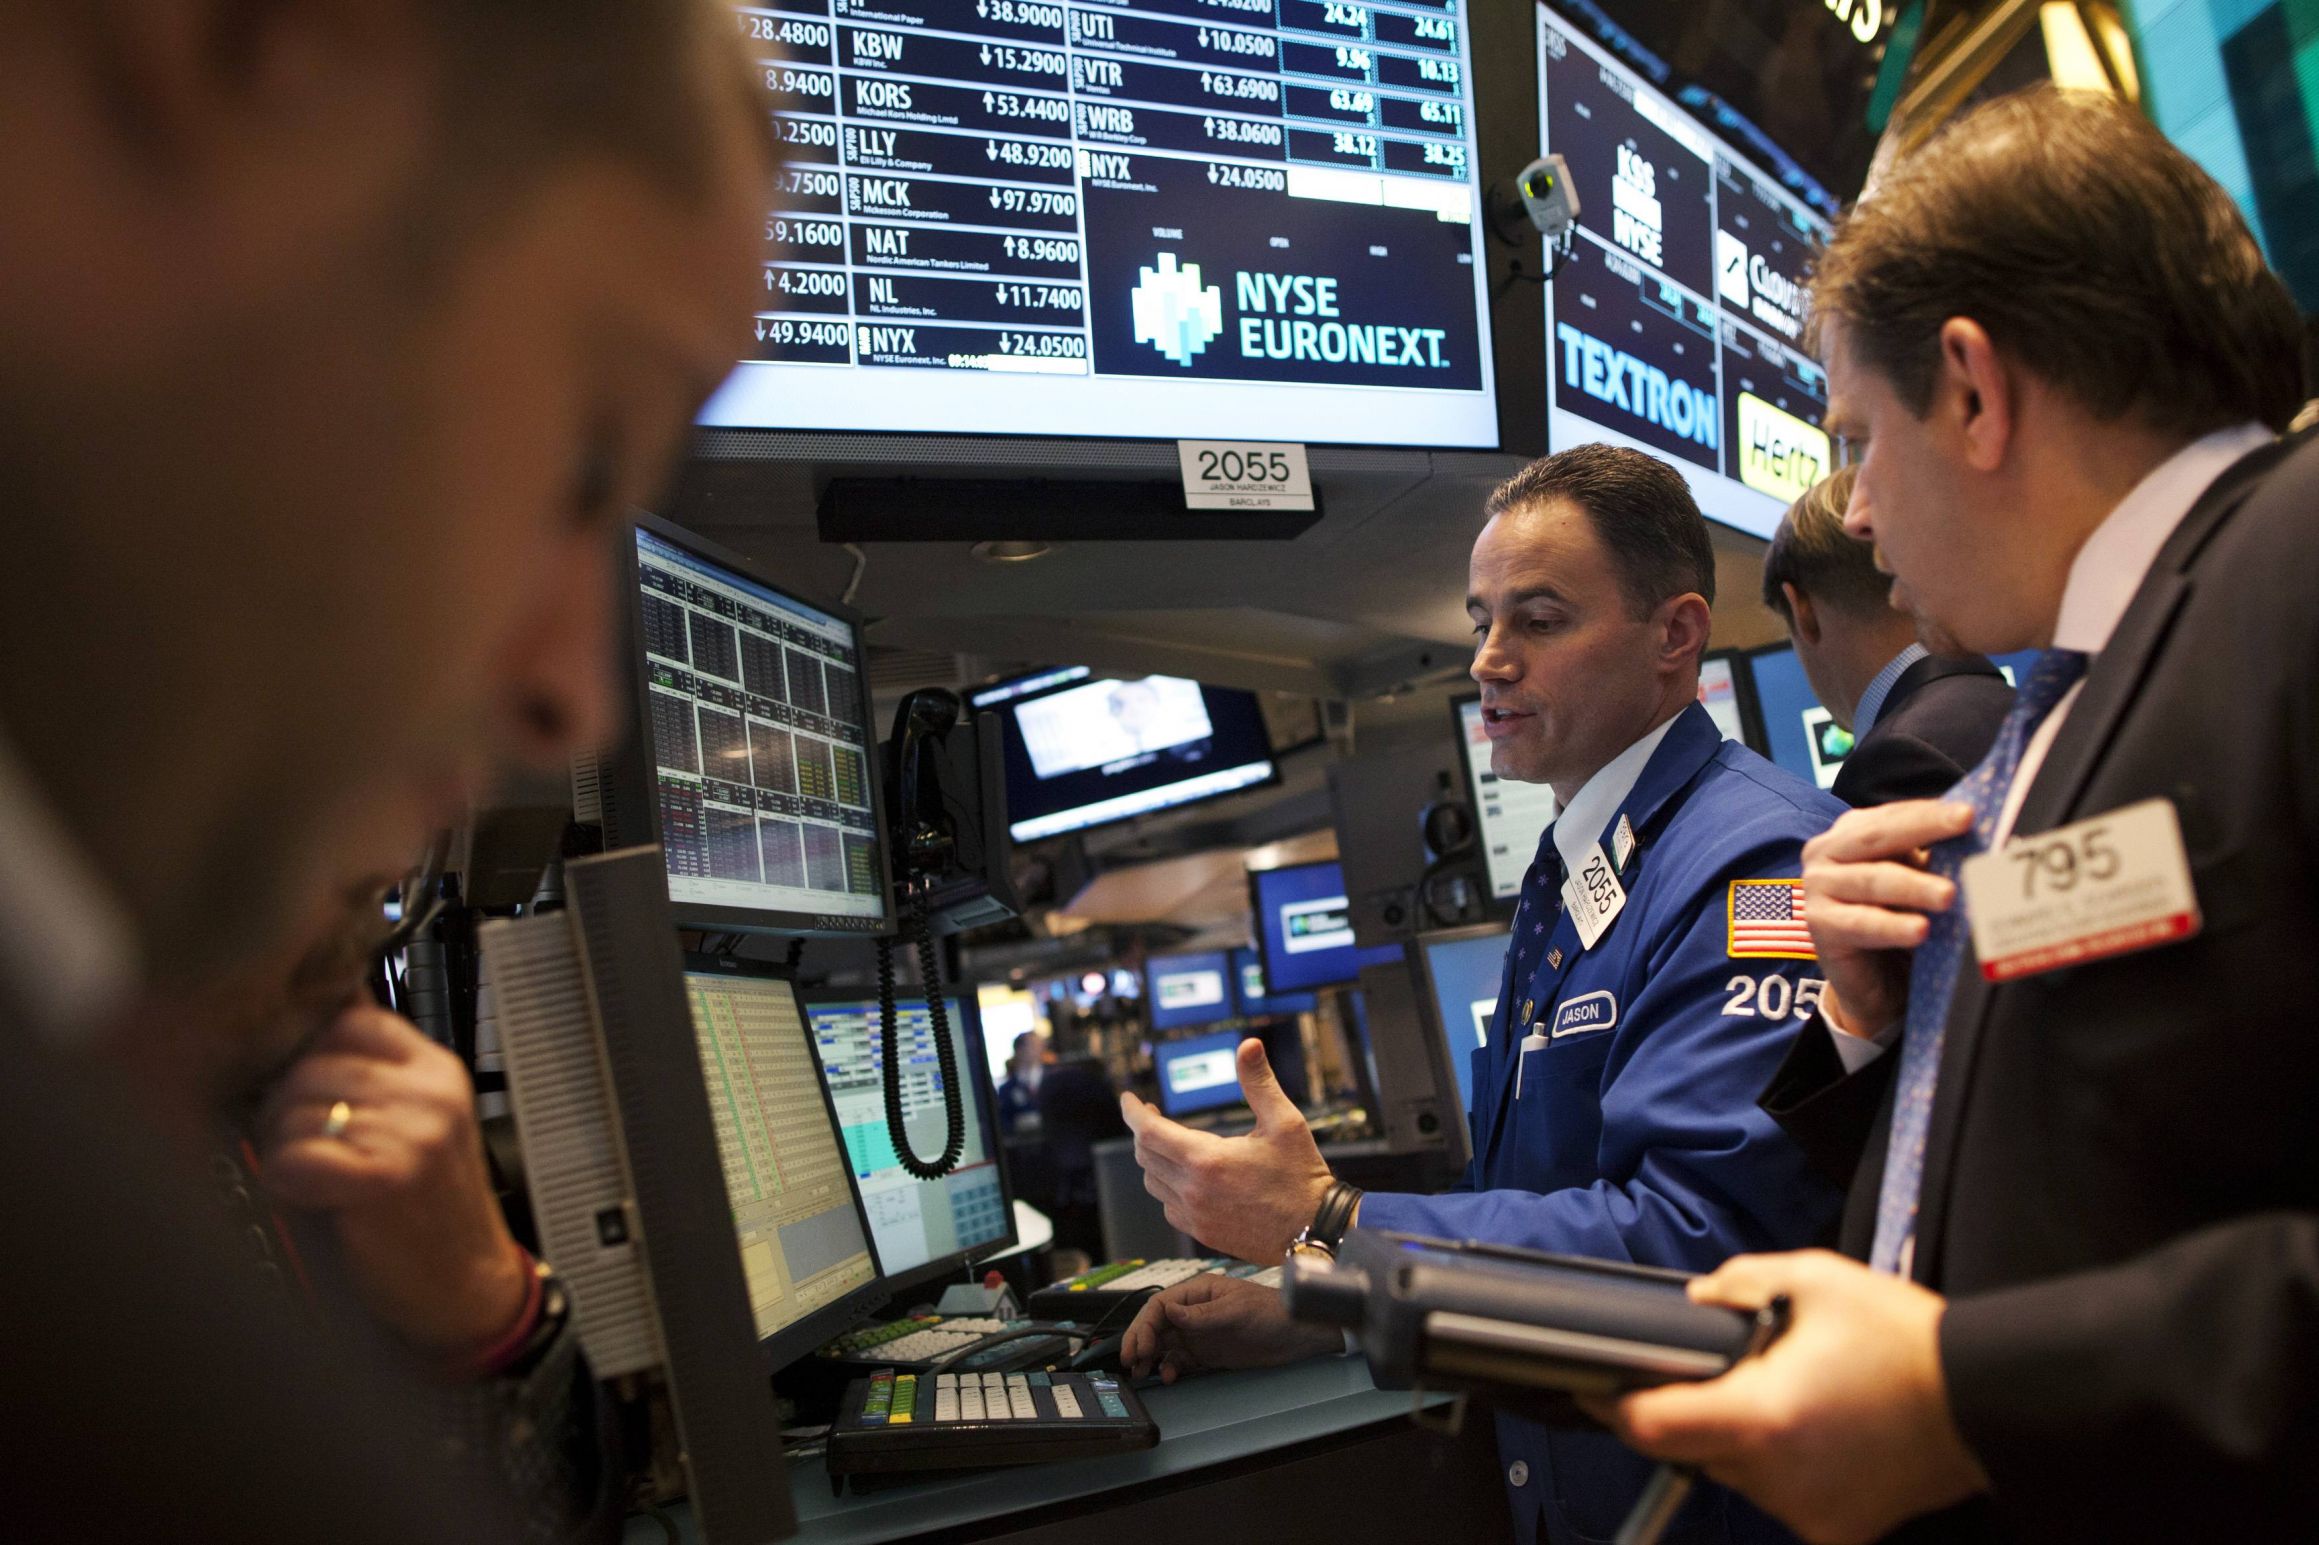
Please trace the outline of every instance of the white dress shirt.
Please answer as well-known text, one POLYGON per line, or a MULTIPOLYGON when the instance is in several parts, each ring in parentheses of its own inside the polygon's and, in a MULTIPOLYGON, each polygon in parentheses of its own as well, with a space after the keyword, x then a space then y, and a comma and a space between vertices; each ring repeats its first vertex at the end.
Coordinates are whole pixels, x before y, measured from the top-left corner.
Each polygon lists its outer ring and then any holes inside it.
POLYGON ((1688 703, 1593 774, 1565 806, 1553 824, 1553 839, 1567 875, 1576 875, 1617 811, 1623 805, 1651 757, 1688 703))
POLYGON ((23 1028, 63 1043, 83 1037, 126 1001, 136 980, 137 955, 133 930, 125 913, 61 826, 4 738, 0 735, 0 1022, 0 1034, 23 1028))
MULTIPOLYGON (((2055 623, 2052 647, 2085 652, 2091 664, 2108 644, 2164 544, 2210 487, 2237 461, 2274 438, 2266 427, 2251 422, 2211 433, 2187 445, 2148 474, 2088 537, 2071 565, 2055 623)), ((2032 734, 2008 791, 1993 833, 1992 850, 2009 838, 2028 792, 2083 687, 2083 678, 2070 688, 2032 734)), ((1834 1043, 1848 1074, 1874 1060, 1898 1036, 1899 1022, 1868 1038, 1838 1030, 1830 1023, 1834 1043)))

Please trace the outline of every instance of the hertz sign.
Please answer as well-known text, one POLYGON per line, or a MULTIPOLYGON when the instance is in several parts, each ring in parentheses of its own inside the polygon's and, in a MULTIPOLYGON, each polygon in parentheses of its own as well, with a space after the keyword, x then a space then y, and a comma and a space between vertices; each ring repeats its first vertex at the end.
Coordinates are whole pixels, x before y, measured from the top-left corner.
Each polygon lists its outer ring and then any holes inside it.
POLYGON ((1785 503, 1792 503, 1830 471, 1831 441, 1825 431, 1744 391, 1737 396, 1738 472, 1745 485, 1785 503))
POLYGON ((1827 10, 1845 24, 1857 41, 1864 45, 1873 45, 1881 29, 1884 17, 1883 0, 1823 0, 1827 10))

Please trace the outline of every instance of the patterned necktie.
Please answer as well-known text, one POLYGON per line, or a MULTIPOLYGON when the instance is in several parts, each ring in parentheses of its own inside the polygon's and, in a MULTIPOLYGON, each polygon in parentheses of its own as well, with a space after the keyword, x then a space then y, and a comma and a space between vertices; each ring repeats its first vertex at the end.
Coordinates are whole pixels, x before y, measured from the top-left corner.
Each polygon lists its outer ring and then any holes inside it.
MULTIPOLYGON (((1968 932, 1961 890, 1949 911, 1931 916, 1927 940, 1914 951, 1897 1088, 1870 1260, 1873 1269, 1897 1274, 1916 1223, 1927 1139, 1950 1003, 1968 932)), ((2029 740, 2036 729, 2086 669, 2089 657, 2080 651, 2051 649, 2040 653, 1987 755, 1945 799, 1972 805, 1976 819, 1968 832, 1931 847, 1930 871, 1954 882, 1965 859, 1988 849, 2029 740)))

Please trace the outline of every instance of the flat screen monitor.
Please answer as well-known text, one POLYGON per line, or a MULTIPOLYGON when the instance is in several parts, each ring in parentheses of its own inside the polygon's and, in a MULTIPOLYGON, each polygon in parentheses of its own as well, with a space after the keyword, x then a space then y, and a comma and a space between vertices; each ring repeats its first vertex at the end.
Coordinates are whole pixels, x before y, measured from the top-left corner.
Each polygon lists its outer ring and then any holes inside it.
POLYGON ((1509 935, 1503 927, 1489 926, 1420 935, 1413 945, 1413 957, 1425 989, 1423 1001, 1431 1014, 1434 1029, 1441 1037, 1461 1095, 1461 1107, 1470 1112, 1473 1106, 1472 1052, 1485 1045, 1500 990, 1509 935))
MULTIPOLYGON (((1764 752, 1779 765, 1823 789, 1831 788, 1855 742, 1853 734, 1839 725, 1817 697, 1791 645, 1777 645, 1750 652, 1744 657, 1766 742, 1764 752)), ((1993 657, 1993 663, 2016 685, 2038 654, 2033 650, 1993 657)))
POLYGON ((1558 807, 1550 786, 1502 778, 1491 770, 1491 748, 1478 695, 1455 699, 1457 730, 1469 796, 1475 814, 1477 836, 1493 901, 1510 906, 1519 895, 1522 881, 1535 858, 1542 835, 1554 819, 1558 807))
POLYGON ((1542 141, 1566 157, 1582 213, 1573 248, 1547 291, 1548 442, 1557 449, 1594 440, 1630 446, 1670 460, 1687 476, 1704 514, 1767 539, 1787 506, 1832 467, 1824 371, 1803 349, 1806 271, 1829 229, 1826 220, 1632 68, 1552 11, 1541 7, 1537 28, 1542 141))
POLYGON ((1698 692, 1700 703, 1706 708, 1724 739, 1749 744, 1750 740, 1738 676, 1738 654, 1727 651, 1709 654, 1701 659, 1698 692))
POLYGON ((1273 992, 1299 992, 1355 982, 1363 965, 1400 958, 1397 945, 1362 948, 1356 944, 1341 866, 1331 860, 1251 871, 1252 904, 1256 920, 1259 954, 1266 982, 1273 992))
POLYGON ((630 744, 609 766, 601 795, 608 842, 620 846, 657 842, 664 850, 671 900, 680 924, 711 929, 804 933, 878 933, 889 927, 888 881, 869 694, 862 678, 863 647, 855 620, 843 613, 799 600, 756 573, 741 559, 669 523, 646 517, 636 528, 628 574, 635 712, 630 744))
POLYGON ((700 420, 710 426, 940 433, 1193 437, 1480 447, 1497 443, 1468 23, 1463 5, 1154 0, 1083 7, 1032 0, 891 0, 837 5, 838 21, 787 14, 796 4, 740 10, 773 112, 782 158, 765 224, 755 343, 700 420))
MULTIPOLYGON (((941 1179, 920 1181, 904 1170, 891 1138, 883 1092, 882 1018, 875 1000, 813 997, 808 1006, 814 1041, 887 1291, 897 1292, 947 1273, 1016 1238, 1010 1199, 998 1157, 1001 1147, 974 996, 953 992, 944 999, 966 1118, 966 1142, 955 1169, 941 1179)), ((903 1066, 902 1098, 906 1130, 919 1159, 931 1159, 941 1153, 946 1133, 946 1111, 931 1017, 926 1002, 904 999, 897 1007, 897 1045, 903 1066)))
POLYGON ((757 967, 696 956, 688 961, 684 981, 759 1338, 785 1347, 778 1363, 802 1354, 835 1327, 797 1338, 784 1335, 877 1282, 878 1269, 848 1173, 844 1149, 794 985, 757 967))
POLYGON ((1148 1023, 1153 1032, 1210 1024, 1234 1018, 1238 1012, 1232 988, 1230 960, 1224 951, 1152 956, 1146 966, 1148 1023))
POLYGON ((1265 976, 1261 953, 1253 947, 1241 947, 1230 952, 1241 1016, 1252 1019, 1313 1013, 1318 1005, 1315 995, 1309 992, 1272 992, 1265 976))
POLYGON ((1260 708, 1253 694, 1170 677, 1115 678, 1082 666, 1055 669, 982 688, 971 696, 975 709, 996 711, 1004 727, 1008 804, 1013 838, 1024 842, 1096 827, 1274 782, 1279 777, 1260 708))
POLYGON ((1162 1113, 1175 1118, 1243 1103, 1236 1065, 1237 1048, 1243 1037, 1233 1030, 1156 1044, 1153 1049, 1162 1113))

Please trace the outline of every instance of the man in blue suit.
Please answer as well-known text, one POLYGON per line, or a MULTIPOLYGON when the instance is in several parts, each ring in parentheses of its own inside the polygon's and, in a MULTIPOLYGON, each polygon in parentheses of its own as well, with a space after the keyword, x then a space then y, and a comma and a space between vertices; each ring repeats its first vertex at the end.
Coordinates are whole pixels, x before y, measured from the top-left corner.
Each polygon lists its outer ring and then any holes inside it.
MULTIPOLYGON (((1239 1048, 1243 1086, 1259 1125, 1237 1139, 1187 1130, 1129 1096, 1124 1099, 1148 1186, 1179 1229, 1249 1260, 1277 1260, 1289 1245, 1331 1247, 1348 1223, 1699 1271, 1769 1241, 1812 1242, 1835 1224, 1839 1197, 1754 1101, 1823 990, 1801 908, 1800 848, 1841 813, 1842 805, 1721 735, 1696 696, 1715 575, 1706 525, 1678 472, 1640 453, 1594 444, 1536 461, 1494 492, 1471 561, 1468 605, 1478 643, 1473 666, 1498 776, 1551 784, 1562 808, 1525 880, 1496 1015, 1474 1062, 1473 1162, 1458 1191, 1438 1196, 1361 1194, 1337 1181, 1252 1040, 1239 1048)), ((1499 1438, 1517 1533, 1524 1542, 1609 1540, 1649 1469, 1606 1436, 1501 1418, 1499 1438)), ((1131 1327, 1122 1355, 1138 1372, 1273 1363, 1340 1348, 1335 1334, 1287 1322, 1276 1293, 1232 1279, 1202 1276, 1154 1300, 1131 1327)), ((1703 1542, 1778 1536, 1773 1526, 1728 1494, 1702 1487, 1669 1537, 1703 1542)))

